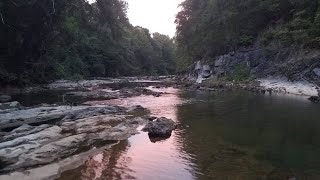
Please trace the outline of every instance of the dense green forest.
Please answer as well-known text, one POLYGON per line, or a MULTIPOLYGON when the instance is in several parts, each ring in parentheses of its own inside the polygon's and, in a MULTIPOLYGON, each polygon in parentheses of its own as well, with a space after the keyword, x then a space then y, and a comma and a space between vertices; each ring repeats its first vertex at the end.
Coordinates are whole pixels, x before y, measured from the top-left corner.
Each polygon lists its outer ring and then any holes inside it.
POLYGON ((176 17, 177 29, 176 37, 177 47, 178 66, 182 70, 196 60, 210 60, 215 58, 216 56, 243 48, 249 48, 258 45, 270 51, 276 51, 282 48, 295 46, 298 49, 319 49, 320 45, 320 0, 185 0, 181 5, 181 10, 176 17))
POLYGON ((4 84, 23 85, 33 83, 45 83, 51 80, 64 78, 69 79, 78 79, 92 77, 106 77, 141 75, 160 75, 171 74, 175 72, 174 49, 173 40, 167 36, 156 33, 151 35, 147 29, 140 27, 134 27, 130 24, 126 14, 127 4, 124 0, 98 0, 94 3, 90 4, 85 0, 2 0, 0 6, 0 84, 4 84))
POLYGON ((123 0, 98 0, 94 3, 89 3, 85 0, 5 0, 0 2, 0 84, 23 85, 33 83, 44 83, 57 79, 79 79, 93 77, 108 77, 146 75, 159 75, 172 74, 176 72, 176 67, 180 70, 184 70, 197 60, 211 60, 220 55, 243 48, 250 48, 258 45, 268 51, 276 51, 281 48, 292 47, 299 49, 319 49, 320 43, 320 0, 186 0, 180 5, 181 9, 176 18, 177 30, 175 39, 171 39, 167 36, 156 33, 152 34, 145 28, 131 26, 126 14, 127 2, 123 0))

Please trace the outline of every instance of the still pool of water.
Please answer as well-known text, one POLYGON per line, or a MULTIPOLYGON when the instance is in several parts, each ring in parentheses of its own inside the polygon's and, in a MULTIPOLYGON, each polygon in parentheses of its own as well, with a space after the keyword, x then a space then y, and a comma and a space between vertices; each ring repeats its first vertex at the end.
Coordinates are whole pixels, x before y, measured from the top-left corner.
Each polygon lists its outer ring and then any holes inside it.
POLYGON ((247 92, 240 91, 220 92, 181 92, 175 89, 164 89, 169 93, 157 98, 150 96, 144 96, 110 101, 90 102, 94 104, 115 104, 128 106, 138 104, 150 109, 154 115, 172 118, 178 123, 178 129, 174 131, 169 139, 160 141, 154 143, 150 141, 146 133, 141 133, 119 143, 112 148, 92 157, 80 167, 63 173, 60 179, 130 179, 153 180, 222 179, 320 179, 320 106, 309 102, 305 97, 282 95, 257 95, 247 92))

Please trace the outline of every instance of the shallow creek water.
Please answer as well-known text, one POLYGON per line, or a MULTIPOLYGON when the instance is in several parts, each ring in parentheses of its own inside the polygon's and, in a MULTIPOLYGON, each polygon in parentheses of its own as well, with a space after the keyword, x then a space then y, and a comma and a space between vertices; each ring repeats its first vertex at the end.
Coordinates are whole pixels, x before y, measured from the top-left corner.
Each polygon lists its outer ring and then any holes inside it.
POLYGON ((153 115, 171 118, 178 123, 178 127, 169 139, 155 142, 151 142, 147 134, 142 132, 114 146, 110 149, 91 157, 79 168, 62 173, 60 180, 75 179, 131 179, 152 180, 226 179, 320 179, 320 106, 309 102, 306 97, 285 95, 257 95, 252 93, 240 91, 210 92, 184 92, 171 88, 161 89, 168 93, 160 97, 144 96, 115 100, 89 102, 93 104, 113 104, 126 106, 141 105, 150 109, 153 115))

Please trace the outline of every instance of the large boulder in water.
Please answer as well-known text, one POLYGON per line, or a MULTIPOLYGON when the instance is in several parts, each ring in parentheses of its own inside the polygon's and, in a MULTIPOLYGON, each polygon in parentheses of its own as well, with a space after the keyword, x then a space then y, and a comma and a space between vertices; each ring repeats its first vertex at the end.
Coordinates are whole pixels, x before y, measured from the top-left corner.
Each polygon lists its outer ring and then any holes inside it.
POLYGON ((176 125, 174 121, 173 120, 162 117, 160 118, 159 118, 154 121, 148 123, 142 130, 143 131, 148 132, 150 137, 169 137, 171 136, 171 132, 176 128, 176 125))

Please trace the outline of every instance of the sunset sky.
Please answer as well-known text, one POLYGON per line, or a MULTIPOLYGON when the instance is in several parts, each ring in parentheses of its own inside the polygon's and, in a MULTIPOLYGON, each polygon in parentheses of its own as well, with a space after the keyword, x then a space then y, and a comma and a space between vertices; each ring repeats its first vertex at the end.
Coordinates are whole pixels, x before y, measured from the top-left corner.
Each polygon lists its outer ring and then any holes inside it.
POLYGON ((149 29, 151 33, 156 32, 167 35, 171 37, 175 36, 175 23, 174 25, 175 16, 178 11, 178 5, 184 0, 126 0, 129 4, 128 17, 131 23, 135 26, 141 26, 149 29))
MULTIPOLYGON (((176 26, 174 22, 176 14, 178 13, 178 5, 185 0, 126 0, 129 5, 128 14, 127 14, 130 21, 134 26, 140 26, 149 29, 151 33, 158 32, 162 34, 168 35, 172 38, 175 34, 175 28, 176 26)), ((95 2, 95 0, 86 0, 91 3, 95 2)))

